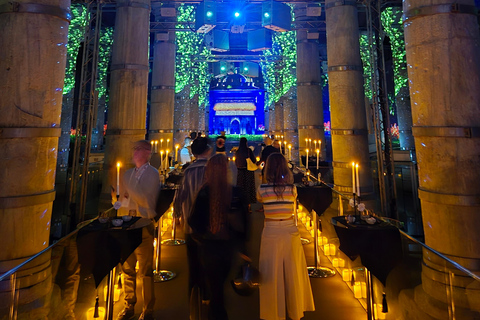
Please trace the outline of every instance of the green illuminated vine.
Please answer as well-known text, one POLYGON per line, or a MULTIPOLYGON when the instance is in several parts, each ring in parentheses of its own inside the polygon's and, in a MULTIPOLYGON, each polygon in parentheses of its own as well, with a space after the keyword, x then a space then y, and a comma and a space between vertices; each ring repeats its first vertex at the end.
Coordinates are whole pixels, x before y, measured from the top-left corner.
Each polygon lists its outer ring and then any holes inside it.
POLYGON ((364 82, 364 87, 365 95, 368 99, 372 100, 372 67, 370 62, 370 58, 373 53, 371 46, 369 43, 368 35, 362 33, 359 38, 360 46, 360 53, 363 66, 364 82))
POLYGON ((109 27, 101 30, 99 41, 98 64, 97 84, 97 88, 99 92, 99 98, 105 95, 107 91, 106 84, 106 80, 108 71, 108 67, 111 56, 111 51, 113 43, 113 27, 109 27))
POLYGON ((74 88, 75 84, 75 70, 77 57, 81 42, 84 40, 84 35, 86 19, 86 7, 81 4, 76 3, 71 5, 71 9, 72 19, 70 23, 68 34, 67 55, 67 59, 65 76, 63 94, 67 94, 74 88))
POLYGON ((279 100, 283 95, 289 91, 291 87, 296 85, 296 62, 297 56, 296 31, 289 31, 287 32, 277 32, 273 34, 272 41, 272 49, 264 50, 263 53, 265 57, 263 61, 260 64, 265 82, 266 100, 266 107, 279 100), (283 57, 281 61, 276 61, 268 57, 273 57, 275 56, 283 57))
MULTIPOLYGON (((185 86, 190 85, 190 99, 197 93, 199 97, 199 105, 202 105, 206 100, 208 86, 211 76, 208 72, 208 64, 207 59, 210 55, 210 51, 203 45, 204 35, 196 33, 192 30, 185 31, 176 31, 176 44, 177 48, 176 59, 175 92, 178 93, 183 90, 185 86), (202 60, 197 58, 202 56, 202 60)), ((186 22, 193 24, 194 20, 194 6, 183 4, 178 9, 177 21, 180 23, 175 28, 183 28, 186 22)))
POLYGON ((390 40, 392 50, 394 74, 395 91, 395 95, 397 95, 403 87, 408 87, 408 76, 406 70, 406 56, 404 36, 403 26, 401 16, 402 11, 401 8, 395 8, 389 7, 382 11, 381 17, 383 29, 390 40))

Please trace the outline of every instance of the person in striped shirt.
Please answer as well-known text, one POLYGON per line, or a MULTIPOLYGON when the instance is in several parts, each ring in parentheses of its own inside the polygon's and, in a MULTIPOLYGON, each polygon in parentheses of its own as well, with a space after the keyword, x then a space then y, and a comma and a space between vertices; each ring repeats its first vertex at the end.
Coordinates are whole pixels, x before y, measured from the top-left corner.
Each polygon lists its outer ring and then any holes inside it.
POLYGON ((266 320, 286 319, 285 308, 291 320, 296 320, 302 318, 305 311, 315 311, 314 301, 307 269, 306 261, 299 233, 294 220, 297 193, 296 188, 293 184, 293 175, 288 167, 287 162, 283 155, 279 153, 272 153, 267 159, 265 170, 265 178, 267 183, 259 186, 257 193, 257 200, 263 203, 265 219, 260 248, 259 269, 262 277, 260 289, 260 318, 266 320))

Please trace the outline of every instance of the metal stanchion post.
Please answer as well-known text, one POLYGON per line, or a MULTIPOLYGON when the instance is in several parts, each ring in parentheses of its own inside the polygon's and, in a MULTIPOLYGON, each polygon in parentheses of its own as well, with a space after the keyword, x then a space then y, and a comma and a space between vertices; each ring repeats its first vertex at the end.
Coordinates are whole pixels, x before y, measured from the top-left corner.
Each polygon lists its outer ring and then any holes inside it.
POLYGON ((106 303, 106 315, 105 319, 108 320, 112 320, 113 318, 114 297, 114 291, 113 293, 114 288, 114 284, 116 271, 116 267, 115 267, 109 272, 108 277, 108 281, 106 303))
MULTIPOLYGON (((306 238, 301 237, 301 241, 302 245, 305 245, 310 243, 310 240, 306 238)), ((294 217, 295 221, 295 224, 298 228, 298 211, 296 208, 294 217)))
POLYGON ((175 245, 181 245, 185 244, 185 240, 181 239, 176 239, 176 220, 177 219, 173 218, 172 227, 172 238, 170 239, 163 240, 161 244, 164 245, 170 245, 168 246, 175 245))
POLYGON ((157 282, 162 282, 167 281, 173 279, 176 275, 174 272, 166 270, 160 270, 160 257, 161 249, 160 251, 161 243, 161 223, 162 219, 158 220, 156 248, 155 266, 154 275, 154 282, 159 283, 157 282))
POLYGON ((335 271, 332 269, 327 267, 323 267, 319 266, 318 245, 318 219, 315 210, 312 210, 312 213, 314 221, 314 250, 315 266, 313 267, 308 267, 308 272, 310 277, 317 278, 323 278, 330 277, 335 275, 335 271))
POLYGON ((366 267, 365 269, 366 286, 367 290, 367 319, 370 320, 375 320, 374 318, 374 314, 373 293, 373 281, 371 273, 366 267))

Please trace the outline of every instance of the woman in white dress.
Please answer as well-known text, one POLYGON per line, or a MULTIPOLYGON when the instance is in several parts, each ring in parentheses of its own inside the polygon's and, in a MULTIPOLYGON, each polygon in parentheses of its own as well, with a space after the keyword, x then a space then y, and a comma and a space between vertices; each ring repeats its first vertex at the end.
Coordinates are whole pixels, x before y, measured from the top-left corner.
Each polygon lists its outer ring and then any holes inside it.
POLYGON ((305 311, 314 311, 315 307, 309 279, 304 251, 302 246, 299 232, 294 221, 294 213, 296 209, 296 199, 297 193, 296 188, 293 184, 293 176, 283 155, 279 153, 273 153, 266 159, 265 176, 267 183, 260 186, 257 192, 257 199, 263 203, 265 218, 264 227, 261 238, 259 267, 262 278, 260 289, 260 318, 266 320, 286 319, 285 309, 287 310, 289 318, 293 320, 297 320, 303 317, 305 311))

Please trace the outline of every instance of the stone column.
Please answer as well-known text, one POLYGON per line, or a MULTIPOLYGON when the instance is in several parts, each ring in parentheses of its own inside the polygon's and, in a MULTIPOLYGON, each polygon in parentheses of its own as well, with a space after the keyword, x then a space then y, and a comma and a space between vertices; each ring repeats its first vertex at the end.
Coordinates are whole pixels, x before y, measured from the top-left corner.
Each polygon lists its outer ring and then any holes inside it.
POLYGON ((322 145, 321 156, 325 159, 325 138, 324 131, 323 108, 319 52, 317 39, 313 40, 307 39, 307 31, 297 30, 297 94, 298 116, 298 137, 301 148, 306 150, 305 139, 320 140, 322 145))
POLYGON ((355 1, 338 2, 334 0, 326 0, 326 19, 328 62, 329 88, 330 98, 333 165, 335 189, 344 193, 352 193, 352 187, 351 162, 359 163, 360 169, 360 188, 362 197, 373 195, 373 186, 369 162, 369 155, 367 133, 367 123, 365 113, 365 104, 363 82, 363 71, 359 46, 358 14, 355 1))
POLYGON ((298 164, 299 160, 299 155, 298 151, 299 141, 298 127, 297 116, 297 87, 291 87, 289 91, 285 94, 285 98, 283 100, 283 111, 284 127, 283 131, 284 139, 282 139, 288 143, 286 144, 282 144, 282 150, 284 150, 284 153, 288 160, 289 159, 288 148, 289 143, 292 146, 291 151, 292 161, 298 164))
POLYGON ((162 140, 173 142, 174 112, 175 86, 175 56, 176 52, 175 37, 175 32, 164 32, 155 34, 154 52, 152 74, 151 100, 150 111, 149 139, 158 141, 162 140))
POLYGON ((149 67, 148 58, 148 49, 150 10, 150 0, 144 0, 133 1, 127 0, 118 0, 117 7, 112 55, 110 100, 106 138, 103 188, 103 194, 110 194, 110 186, 116 186, 116 163, 121 162, 122 166, 120 176, 127 169, 133 166, 131 162, 133 142, 145 138, 148 80, 149 67))
MULTIPOLYGON (((33 255, 48 247, 51 223, 52 203, 55 197, 55 185, 58 139, 61 135, 60 121, 66 61, 66 48, 70 15, 70 1, 54 0, 45 5, 45 1, 18 1, 14 3, 2 0, 0 4, 2 11, 0 15, 0 111, 0 149, 2 153, 0 160, 0 238, 3 245, 0 251, 0 270, 6 271, 24 261, 33 255)), ((17 274, 18 319, 47 319, 49 297, 52 284, 50 252, 32 262, 17 274), (31 305, 35 305, 37 309, 32 310, 31 305)), ((9 298, 0 302, 0 314, 8 314, 9 298)), ((0 290, 1 297, 11 297, 8 281, 0 290)))
MULTIPOLYGON (((406 50, 411 96, 413 127, 418 165, 419 189, 426 244, 475 273, 480 272, 480 224, 479 214, 480 210, 480 109, 480 40, 479 27, 473 0, 448 3, 437 0, 427 4, 419 0, 407 0, 403 3, 406 50)), ((454 318, 470 319, 479 318, 480 291, 478 286, 471 286, 472 279, 455 271, 431 254, 423 256, 422 285, 407 296, 416 302, 417 309, 412 311, 412 305, 404 300, 405 314, 418 310, 418 319, 442 319, 451 318, 447 312, 447 304, 454 300, 454 318), (448 281, 450 269, 455 273, 452 287, 448 281)))

